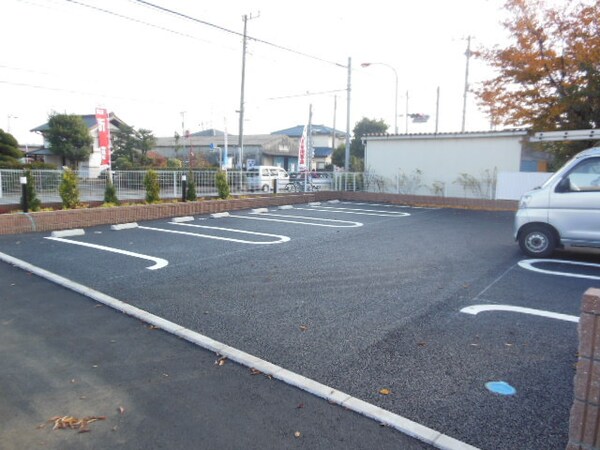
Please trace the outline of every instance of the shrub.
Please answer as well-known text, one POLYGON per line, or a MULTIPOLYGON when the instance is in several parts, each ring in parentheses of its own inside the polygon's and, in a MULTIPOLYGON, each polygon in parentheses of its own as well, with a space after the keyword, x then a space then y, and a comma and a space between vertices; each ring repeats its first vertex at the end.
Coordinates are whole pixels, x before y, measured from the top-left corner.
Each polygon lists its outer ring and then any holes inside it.
POLYGON ((160 186, 158 178, 158 174, 153 170, 149 170, 146 174, 144 178, 144 184, 146 191, 146 203, 156 203, 160 201, 160 186))
POLYGON ((73 209, 80 205, 78 183, 77 176, 73 170, 67 168, 63 171, 62 180, 59 187, 59 191, 64 209, 73 209))
MULTIPOLYGON (((37 197, 35 187, 35 181, 32 175, 30 170, 27 170, 23 173, 27 180, 25 191, 25 195, 27 200, 28 209, 32 211, 39 211, 41 207, 41 201, 37 197)), ((21 203, 24 207, 24 200, 25 199, 21 198, 21 203)))
POLYGON ((226 171, 219 170, 216 175, 216 185, 218 193, 218 197, 221 199, 225 199, 229 198, 230 194, 230 189, 227 180, 226 171))
POLYGON ((195 185, 194 176, 192 172, 190 171, 187 176, 187 185, 186 200, 191 201, 196 201, 197 199, 197 195, 195 185))
POLYGON ((109 176, 108 178, 107 176, 106 185, 104 196, 104 203, 117 205, 121 204, 117 197, 116 190, 116 189, 109 176))

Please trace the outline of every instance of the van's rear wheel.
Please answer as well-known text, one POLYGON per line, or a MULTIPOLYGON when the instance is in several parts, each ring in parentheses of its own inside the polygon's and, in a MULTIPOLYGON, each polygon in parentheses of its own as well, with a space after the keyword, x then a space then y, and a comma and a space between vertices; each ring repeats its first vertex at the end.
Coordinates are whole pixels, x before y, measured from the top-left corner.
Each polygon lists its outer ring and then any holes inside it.
POLYGON ((527 256, 543 258, 550 256, 555 251, 557 244, 557 236, 552 228, 543 224, 534 224, 525 227, 521 232, 519 236, 519 245, 521 249, 527 256))

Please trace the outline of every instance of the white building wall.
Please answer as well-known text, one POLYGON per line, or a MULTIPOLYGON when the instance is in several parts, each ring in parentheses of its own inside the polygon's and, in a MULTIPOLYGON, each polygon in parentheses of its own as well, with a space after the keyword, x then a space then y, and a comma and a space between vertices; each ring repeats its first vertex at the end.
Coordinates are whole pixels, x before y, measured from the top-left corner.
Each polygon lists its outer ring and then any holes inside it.
MULTIPOLYGON (((386 191, 427 195, 439 194, 451 197, 475 197, 480 196, 470 189, 466 189, 458 181, 464 173, 484 185, 489 183, 491 177, 500 172, 518 172, 520 168, 522 135, 496 136, 483 133, 481 135, 433 136, 398 137, 394 136, 367 138, 365 157, 365 166, 366 170, 386 179, 386 191), (407 187, 415 192, 406 192, 407 187), (418 184, 418 189, 413 188, 418 184)), ((481 187, 486 190, 486 186, 481 187)))

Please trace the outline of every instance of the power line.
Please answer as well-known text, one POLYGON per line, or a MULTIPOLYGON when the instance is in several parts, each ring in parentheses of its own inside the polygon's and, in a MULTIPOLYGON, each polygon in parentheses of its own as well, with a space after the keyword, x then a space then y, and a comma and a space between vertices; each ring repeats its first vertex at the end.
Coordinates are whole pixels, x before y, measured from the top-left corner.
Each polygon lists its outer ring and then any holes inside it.
MULTIPOLYGON (((238 32, 200 19, 195 18, 186 14, 175 11, 149 2, 144 0, 134 0, 139 3, 176 16, 217 29, 221 31, 241 37, 244 37, 243 33, 238 32)), ((274 48, 302 56, 339 67, 346 68, 345 65, 318 57, 277 44, 250 36, 246 36, 247 38, 259 43, 270 46, 274 48)))
POLYGON ((84 7, 127 20, 144 25, 165 31, 174 34, 189 38, 203 42, 211 44, 215 44, 214 42, 199 38, 190 34, 181 32, 165 27, 158 25, 153 24, 139 19, 102 8, 94 6, 75 0, 65 0, 65 1, 84 7))
POLYGON ((0 84, 3 84, 21 87, 25 87, 59 92, 63 92, 71 94, 94 96, 137 102, 141 102, 163 104, 169 104, 174 105, 176 104, 161 101, 128 97, 117 96, 98 92, 91 92, 48 86, 20 82, 16 82, 8 80, 0 80, 0 84))
POLYGON ((336 90, 323 91, 315 92, 308 92, 300 94, 294 94, 285 96, 273 97, 267 98, 267 100, 278 100, 294 98, 312 96, 320 95, 324 95, 333 93, 344 92, 347 90, 345 89, 338 89, 336 90))

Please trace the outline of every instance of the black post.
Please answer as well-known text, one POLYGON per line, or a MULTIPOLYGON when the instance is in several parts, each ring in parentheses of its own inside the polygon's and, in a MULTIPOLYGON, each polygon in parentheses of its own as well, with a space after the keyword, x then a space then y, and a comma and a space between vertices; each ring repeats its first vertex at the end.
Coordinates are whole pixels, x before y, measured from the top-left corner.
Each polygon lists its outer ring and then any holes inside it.
POLYGON ((187 201, 187 191, 186 193, 187 185, 187 179, 186 175, 182 175, 182 201, 185 202, 187 201))
POLYGON ((278 180, 277 178, 273 180, 273 190, 274 194, 277 194, 278 192, 278 180))
POLYGON ((27 188, 27 178, 23 175, 20 179, 22 187, 22 208, 25 213, 29 212, 28 211, 28 207, 27 188))

